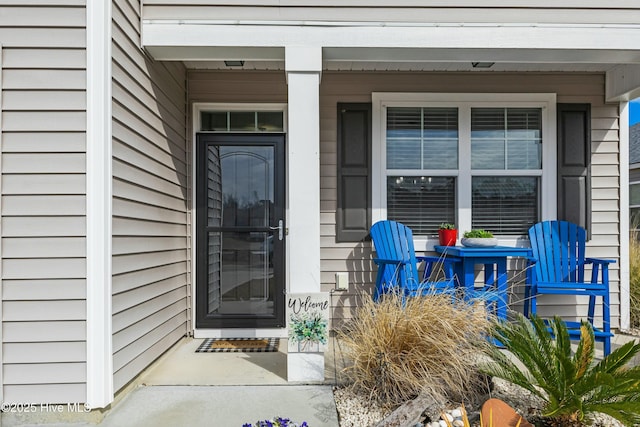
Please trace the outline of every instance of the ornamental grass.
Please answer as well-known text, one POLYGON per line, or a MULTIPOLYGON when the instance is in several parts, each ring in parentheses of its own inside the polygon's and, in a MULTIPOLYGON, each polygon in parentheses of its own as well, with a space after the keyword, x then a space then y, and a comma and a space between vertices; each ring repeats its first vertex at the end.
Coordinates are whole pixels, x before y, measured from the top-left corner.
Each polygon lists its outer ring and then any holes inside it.
POLYGON ((370 399, 382 406, 389 408, 403 403, 424 392, 428 393, 438 401, 467 401, 487 383, 477 370, 476 365, 479 348, 487 345, 486 337, 492 324, 487 317, 484 307, 480 304, 454 303, 448 295, 431 295, 404 300, 396 295, 387 295, 376 304, 366 295, 355 316, 340 333, 342 348, 348 361, 345 373, 355 391, 368 393, 370 399))

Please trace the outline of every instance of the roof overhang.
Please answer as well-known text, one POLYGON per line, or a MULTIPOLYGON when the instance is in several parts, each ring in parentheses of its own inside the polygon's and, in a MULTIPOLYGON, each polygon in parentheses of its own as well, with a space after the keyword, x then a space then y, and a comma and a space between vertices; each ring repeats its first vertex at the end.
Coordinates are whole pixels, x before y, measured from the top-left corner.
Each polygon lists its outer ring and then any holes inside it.
MULTIPOLYGON (((425 70, 438 70, 437 64, 469 63, 479 61, 489 61, 503 65, 495 70, 538 71, 586 71, 607 72, 606 101, 628 100, 640 94, 640 25, 558 24, 436 24, 357 22, 336 22, 194 21, 146 20, 142 26, 142 45, 156 60, 203 61, 220 61, 234 59, 280 64, 284 61, 286 47, 297 46, 322 47, 324 68, 332 69, 332 64, 356 63, 369 65, 373 69, 386 69, 387 64, 422 63, 425 70)), ((449 70, 451 66, 441 65, 443 71, 449 70)))

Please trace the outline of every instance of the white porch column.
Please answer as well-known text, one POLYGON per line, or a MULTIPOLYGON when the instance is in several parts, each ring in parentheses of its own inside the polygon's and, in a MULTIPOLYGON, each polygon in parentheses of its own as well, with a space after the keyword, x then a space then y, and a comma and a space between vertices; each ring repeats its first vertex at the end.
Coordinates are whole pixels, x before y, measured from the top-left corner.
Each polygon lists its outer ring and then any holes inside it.
POLYGON ((320 292, 320 179, 319 156, 319 85, 322 61, 321 48, 287 47, 285 57, 288 87, 288 194, 289 293, 320 292))
MULTIPOLYGON (((319 145, 319 86, 322 67, 322 51, 320 47, 287 46, 285 50, 285 65, 288 87, 288 208, 288 293, 307 293, 320 292, 320 178, 319 145)), ((288 353, 288 381, 324 380, 324 353, 288 353)))

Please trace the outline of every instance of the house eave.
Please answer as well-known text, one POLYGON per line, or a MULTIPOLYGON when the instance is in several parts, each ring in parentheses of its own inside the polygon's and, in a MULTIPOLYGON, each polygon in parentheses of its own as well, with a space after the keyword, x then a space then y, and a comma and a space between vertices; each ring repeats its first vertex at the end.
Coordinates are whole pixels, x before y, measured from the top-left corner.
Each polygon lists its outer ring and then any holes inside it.
POLYGON ((157 60, 180 61, 220 61, 232 59, 268 64, 265 68, 258 66, 254 69, 282 69, 286 46, 321 47, 323 69, 341 69, 342 63, 369 64, 368 69, 376 70, 376 63, 381 70, 389 70, 388 64, 418 64, 412 70, 436 71, 465 70, 459 64, 467 65, 474 61, 489 61, 499 64, 495 71, 538 71, 597 72, 606 73, 606 102, 626 101, 640 95, 640 25, 604 24, 513 24, 417 23, 280 21, 142 20, 142 47, 157 60))
MULTIPOLYGON (((590 62, 615 63, 640 63, 640 25, 583 25, 461 24, 428 24, 348 23, 339 23, 267 22, 190 21, 142 20, 142 44, 156 59, 167 60, 196 59, 175 56, 179 51, 170 48, 204 48, 214 60, 221 52, 215 50, 221 48, 281 48, 287 46, 321 46, 327 59, 370 59, 372 54, 383 54, 382 60, 392 60, 412 57, 418 53, 409 49, 428 49, 417 57, 427 57, 430 61, 446 60, 452 56, 467 56, 469 52, 501 55, 500 60, 519 62, 567 61, 565 54, 577 56, 571 60, 590 62)), ((284 50, 272 50, 268 60, 284 59, 284 50)))

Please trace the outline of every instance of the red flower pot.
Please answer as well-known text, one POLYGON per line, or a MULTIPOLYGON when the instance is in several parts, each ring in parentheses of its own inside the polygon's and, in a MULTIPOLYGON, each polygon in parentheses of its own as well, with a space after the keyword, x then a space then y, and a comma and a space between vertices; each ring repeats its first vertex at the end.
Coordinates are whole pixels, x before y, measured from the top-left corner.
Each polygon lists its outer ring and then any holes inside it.
POLYGON ((439 229, 438 231, 439 241, 440 246, 455 246, 457 238, 457 230, 453 229, 439 229))

